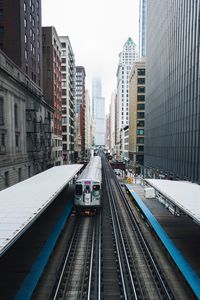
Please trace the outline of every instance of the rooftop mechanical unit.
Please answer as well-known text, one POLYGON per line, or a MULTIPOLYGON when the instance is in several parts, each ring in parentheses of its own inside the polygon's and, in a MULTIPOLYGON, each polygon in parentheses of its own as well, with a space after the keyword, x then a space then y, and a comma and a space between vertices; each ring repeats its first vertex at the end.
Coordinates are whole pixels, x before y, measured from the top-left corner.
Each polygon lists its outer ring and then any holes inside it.
POLYGON ((152 199, 150 198, 155 198, 156 194, 155 196, 155 189, 151 187, 146 187, 144 190, 144 194, 145 198, 152 199))

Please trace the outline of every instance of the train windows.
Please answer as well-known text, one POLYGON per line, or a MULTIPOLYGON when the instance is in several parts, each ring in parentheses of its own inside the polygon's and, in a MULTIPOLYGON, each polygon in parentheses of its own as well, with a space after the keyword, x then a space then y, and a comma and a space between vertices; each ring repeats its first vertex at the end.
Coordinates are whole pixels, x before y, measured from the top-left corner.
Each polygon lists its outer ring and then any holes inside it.
POLYGON ((95 196, 99 196, 100 192, 100 186, 98 185, 93 185, 93 195, 95 196))
POLYGON ((82 195, 82 185, 78 184, 76 186, 76 195, 82 195))
POLYGON ((85 192, 86 194, 90 193, 90 186, 86 185, 88 186, 85 186, 85 192))

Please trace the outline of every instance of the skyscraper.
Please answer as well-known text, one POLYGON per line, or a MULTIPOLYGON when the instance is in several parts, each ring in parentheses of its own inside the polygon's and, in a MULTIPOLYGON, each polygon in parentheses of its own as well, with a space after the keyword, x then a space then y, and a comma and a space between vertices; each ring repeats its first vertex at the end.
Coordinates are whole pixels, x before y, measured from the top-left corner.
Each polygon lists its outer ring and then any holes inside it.
POLYGON ((93 80, 92 89, 92 106, 94 125, 94 141, 95 145, 105 145, 105 134, 106 130, 105 115, 105 99, 101 94, 101 83, 100 79, 95 79, 93 80))
POLYGON ((124 45, 122 50, 119 55, 119 62, 117 72, 117 130, 116 134, 117 144, 121 143, 120 142, 120 130, 129 124, 129 75, 132 68, 134 62, 137 60, 138 56, 136 50, 136 45, 133 41, 131 37, 130 39, 130 36, 124 45))
POLYGON ((79 159, 83 158, 85 154, 85 76, 86 78, 85 70, 83 66, 76 66, 76 106, 75 110, 76 118, 76 140, 75 145, 76 145, 75 149, 79 159))
POLYGON ((139 17, 139 57, 141 58, 146 56, 146 31, 147 13, 147 0, 140 0, 139 17))
POLYGON ((53 141, 53 149, 54 165, 60 165, 63 163, 62 146, 62 116, 61 93, 61 44, 55 28, 51 26, 52 27, 42 27, 42 42, 43 42, 42 46, 43 50, 43 86, 44 96, 47 103, 51 105, 54 109, 54 118, 53 141))
POLYGON ((42 54, 41 56, 42 46, 41 14, 41 0, 7 0, 5 1, 0 1, 0 9, 1 13, 0 22, 0 47, 15 63, 18 66, 39 86, 42 86, 42 54))
POLYGON ((188 179, 192 181, 200 183, 200 110, 199 106, 200 100, 200 75, 199 71, 200 53, 200 1, 177 0, 171 1, 149 0, 147 7, 147 66, 145 132, 145 166, 153 169, 159 172, 163 172, 174 178, 188 179))
POLYGON ((61 46, 61 66, 62 88, 62 123, 63 145, 63 154, 64 164, 73 162, 75 157, 74 158, 75 151, 74 147, 75 141, 75 60, 73 50, 68 36, 60 36, 61 46))
POLYGON ((145 115, 145 61, 135 62, 131 71, 130 76, 130 92, 129 113, 130 117, 129 118, 129 158, 131 162, 135 169, 141 165, 143 165, 144 159, 144 137, 145 115))

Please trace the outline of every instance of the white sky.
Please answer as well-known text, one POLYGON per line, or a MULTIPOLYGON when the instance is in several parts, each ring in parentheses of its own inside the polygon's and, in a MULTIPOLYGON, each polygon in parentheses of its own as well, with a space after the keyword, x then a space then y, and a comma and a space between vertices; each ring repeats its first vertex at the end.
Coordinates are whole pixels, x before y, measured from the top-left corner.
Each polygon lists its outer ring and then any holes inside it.
POLYGON ((129 36, 133 38, 134 42, 138 45, 139 11, 139 0, 52 0, 42 0, 42 26, 53 26, 56 28, 58 35, 65 35, 69 36, 75 56, 76 65, 81 65, 85 67, 86 73, 86 88, 89 89, 90 97, 92 96, 92 77, 99 76, 102 80, 102 96, 106 97, 106 110, 108 113, 108 105, 112 93, 116 88, 116 74, 118 62, 118 55, 129 36))

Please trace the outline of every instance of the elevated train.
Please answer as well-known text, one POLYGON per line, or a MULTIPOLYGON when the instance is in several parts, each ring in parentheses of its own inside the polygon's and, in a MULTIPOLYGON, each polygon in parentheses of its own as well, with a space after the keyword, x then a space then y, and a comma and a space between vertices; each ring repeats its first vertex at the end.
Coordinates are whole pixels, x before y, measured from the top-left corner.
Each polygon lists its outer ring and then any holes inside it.
POLYGON ((90 161, 83 171, 76 180, 74 204, 75 209, 84 213, 92 213, 97 211, 100 210, 101 204, 101 195, 102 173, 102 166, 101 157, 99 156, 94 156, 90 161))

